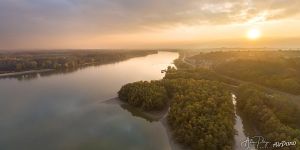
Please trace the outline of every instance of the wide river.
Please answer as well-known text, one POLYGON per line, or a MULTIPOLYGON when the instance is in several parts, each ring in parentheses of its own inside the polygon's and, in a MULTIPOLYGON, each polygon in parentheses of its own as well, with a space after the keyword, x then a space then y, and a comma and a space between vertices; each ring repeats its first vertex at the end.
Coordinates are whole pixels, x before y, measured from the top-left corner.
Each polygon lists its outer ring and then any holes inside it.
POLYGON ((160 71, 167 68, 178 55, 177 53, 167 52, 161 52, 149 56, 134 58, 124 61, 112 64, 84 68, 71 73, 59 74, 55 74, 47 76, 38 76, 29 80, 21 80, 14 78, 0 79, 0 150, 170 150, 171 148, 165 128, 160 122, 151 122, 133 115, 117 103, 109 103, 106 101, 117 96, 117 93, 121 86, 127 83, 142 80, 154 80, 161 79, 164 75, 160 71))

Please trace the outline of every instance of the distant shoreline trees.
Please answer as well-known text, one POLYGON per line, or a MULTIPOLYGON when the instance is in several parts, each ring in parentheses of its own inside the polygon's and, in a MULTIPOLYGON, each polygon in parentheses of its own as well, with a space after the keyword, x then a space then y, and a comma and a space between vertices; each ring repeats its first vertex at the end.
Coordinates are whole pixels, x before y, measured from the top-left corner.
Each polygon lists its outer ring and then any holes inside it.
POLYGON ((144 56, 151 54, 157 53, 157 51, 145 51, 147 50, 141 51, 130 51, 126 50, 122 51, 104 51, 98 50, 100 51, 71 51, 53 52, 49 51, 45 52, 40 51, 38 52, 24 52, 16 53, 0 54, 0 73, 6 73, 26 71, 34 70, 49 69, 55 69, 76 68, 86 66, 104 64, 111 63, 124 60, 135 57, 144 56))

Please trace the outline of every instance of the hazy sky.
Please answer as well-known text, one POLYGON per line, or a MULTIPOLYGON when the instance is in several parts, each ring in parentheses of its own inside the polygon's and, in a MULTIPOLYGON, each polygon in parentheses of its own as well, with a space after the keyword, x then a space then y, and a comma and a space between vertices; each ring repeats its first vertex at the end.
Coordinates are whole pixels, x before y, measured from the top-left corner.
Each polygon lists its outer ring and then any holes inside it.
POLYGON ((194 48, 219 47, 300 47, 300 0, 0 0, 0 49, 14 49, 19 48, 23 49, 38 48, 46 49, 59 48, 194 48), (250 29, 255 29, 261 32, 261 37, 255 40, 249 40, 246 35, 250 29))

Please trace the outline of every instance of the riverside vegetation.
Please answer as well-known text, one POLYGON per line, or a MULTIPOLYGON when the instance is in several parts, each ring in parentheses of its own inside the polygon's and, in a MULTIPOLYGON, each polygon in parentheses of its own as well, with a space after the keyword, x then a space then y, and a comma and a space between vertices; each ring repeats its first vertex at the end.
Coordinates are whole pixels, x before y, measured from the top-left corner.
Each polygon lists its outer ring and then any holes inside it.
MULTIPOLYGON (((231 93, 237 94, 237 109, 247 118, 242 118, 254 124, 257 134, 264 136, 266 140, 274 142, 279 141, 295 141, 299 144, 300 134, 300 124, 299 120, 300 116, 299 102, 292 100, 290 94, 294 94, 295 99, 300 91, 299 76, 300 52, 296 51, 235 51, 233 52, 219 52, 203 53, 187 58, 189 62, 193 62, 193 67, 182 59, 182 56, 174 62, 178 69, 169 67, 164 79, 159 81, 143 82, 138 82, 123 86, 119 92, 120 99, 125 101, 134 106, 139 107, 147 111, 164 109, 169 105, 170 109, 167 118, 173 135, 177 141, 190 148, 195 150, 202 149, 216 150, 227 149, 233 149, 234 125, 234 108, 231 99, 231 93)), ((290 147, 285 147, 282 149, 300 150, 300 144, 290 147)))
POLYGON ((71 69, 85 66, 94 65, 106 64, 125 60, 130 58, 144 56, 157 53, 157 51, 142 50, 138 51, 122 50, 124 51, 118 50, 111 51, 107 50, 99 50, 79 51, 74 51, 68 50, 70 51, 39 51, 17 52, 0 52, 0 73, 12 73, 17 72, 34 70, 51 69, 57 70, 58 69, 71 69))

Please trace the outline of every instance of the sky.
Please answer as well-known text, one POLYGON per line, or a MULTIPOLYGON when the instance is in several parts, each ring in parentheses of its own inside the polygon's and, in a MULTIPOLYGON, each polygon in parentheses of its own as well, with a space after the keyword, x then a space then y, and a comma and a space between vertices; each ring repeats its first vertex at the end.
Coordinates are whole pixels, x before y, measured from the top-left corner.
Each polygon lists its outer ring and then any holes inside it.
POLYGON ((263 47, 286 48, 300 48, 300 0, 0 0, 0 49, 142 49, 165 48, 185 48, 189 49, 202 48, 225 47, 263 47), (260 32, 261 36, 255 39, 251 39, 246 35, 251 29, 260 32))

